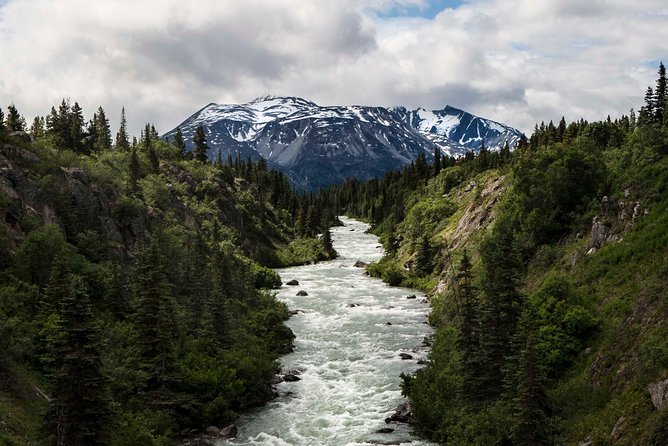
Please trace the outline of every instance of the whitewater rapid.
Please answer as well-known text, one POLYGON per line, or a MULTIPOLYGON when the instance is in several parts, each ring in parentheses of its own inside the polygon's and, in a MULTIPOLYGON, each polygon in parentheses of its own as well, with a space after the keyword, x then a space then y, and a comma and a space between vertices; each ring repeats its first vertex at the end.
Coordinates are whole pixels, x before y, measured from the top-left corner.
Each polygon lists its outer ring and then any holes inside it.
POLYGON ((336 260, 310 265, 277 270, 284 283, 296 278, 298 286, 283 285, 276 296, 291 309, 300 311, 286 323, 296 334, 295 351, 281 358, 283 369, 301 370, 300 381, 279 383, 276 387, 279 397, 263 407, 244 414, 237 422, 239 430, 237 439, 219 445, 328 446, 410 443, 415 446, 430 444, 411 436, 408 426, 383 422, 403 400, 400 390, 400 373, 413 373, 419 366, 416 362, 428 355, 422 341, 432 333, 427 321, 429 306, 424 295, 415 290, 389 287, 379 280, 365 276, 363 268, 353 267, 356 261, 371 262, 379 259, 383 252, 376 236, 364 233, 368 225, 342 216, 344 226, 332 228, 333 244, 339 255, 336 260), (393 433, 378 433, 379 428, 395 428, 393 433), (402 360, 399 353, 409 353, 414 359, 402 360), (308 296, 295 296, 300 289, 306 291, 308 296))

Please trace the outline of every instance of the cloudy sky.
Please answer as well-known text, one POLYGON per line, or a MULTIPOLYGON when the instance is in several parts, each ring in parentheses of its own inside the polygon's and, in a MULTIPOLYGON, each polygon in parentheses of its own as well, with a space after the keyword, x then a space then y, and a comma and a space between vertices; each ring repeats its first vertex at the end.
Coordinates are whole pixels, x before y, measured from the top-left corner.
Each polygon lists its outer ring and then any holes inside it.
POLYGON ((662 0, 211 0, 0 0, 0 107, 14 103, 29 121, 66 97, 81 104, 88 117, 100 104, 108 112, 115 132, 121 107, 125 105, 131 132, 137 135, 144 122, 152 122, 163 133, 209 102, 230 103, 246 102, 263 94, 302 96, 322 105, 401 105, 434 109, 448 104, 529 132, 537 121, 546 120, 613 117, 641 105, 646 86, 653 85, 659 60, 668 61, 668 2, 662 0))

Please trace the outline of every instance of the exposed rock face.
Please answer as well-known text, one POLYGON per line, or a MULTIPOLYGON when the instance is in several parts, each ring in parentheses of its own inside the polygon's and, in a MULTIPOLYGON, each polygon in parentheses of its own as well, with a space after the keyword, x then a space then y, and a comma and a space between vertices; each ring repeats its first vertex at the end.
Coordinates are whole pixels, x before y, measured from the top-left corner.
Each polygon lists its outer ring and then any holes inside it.
POLYGON ((648 390, 653 404, 656 409, 660 410, 668 404, 668 379, 648 385, 648 390))
POLYGON ((23 131, 14 131, 7 135, 11 138, 19 140, 26 143, 31 143, 32 141, 32 136, 29 134, 23 131))
POLYGON ((476 194, 480 191, 478 198, 474 199, 472 204, 468 207, 459 221, 456 228, 450 237, 449 249, 455 249, 459 247, 474 233, 485 228, 495 217, 494 205, 505 189, 503 185, 504 177, 497 177, 485 184, 478 185, 475 181, 471 183, 463 190, 463 194, 476 194))
POLYGON ((593 218, 591 234, 592 240, 592 247, 599 249, 605 242, 607 238, 608 234, 608 229, 599 216, 593 218))

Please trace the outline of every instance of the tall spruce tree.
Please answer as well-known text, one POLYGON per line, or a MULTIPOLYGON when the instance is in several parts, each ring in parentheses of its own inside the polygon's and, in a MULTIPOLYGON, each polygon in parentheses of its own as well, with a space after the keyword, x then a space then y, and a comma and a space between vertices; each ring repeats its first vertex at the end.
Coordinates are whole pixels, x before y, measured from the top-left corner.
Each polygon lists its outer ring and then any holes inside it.
POLYGON ((127 123, 126 118, 125 109, 126 108, 122 107, 120 120, 119 131, 117 132, 115 145, 117 150, 127 151, 130 147, 130 143, 129 138, 127 131, 127 123))
POLYGON ((654 101, 654 120, 657 124, 662 125, 666 116, 666 108, 668 105, 668 89, 666 73, 666 69, 663 63, 661 61, 658 72, 658 77, 656 83, 656 87, 654 91, 655 96, 654 101))
POLYGON ((208 148, 206 140, 206 136, 203 128, 201 125, 196 128, 195 136, 193 137, 194 147, 193 151, 195 160, 203 163, 207 162, 208 158, 208 148))
POLYGON ((155 237, 142 254, 137 268, 134 307, 134 323, 137 335, 136 342, 139 352, 139 368, 145 372, 147 377, 146 388, 150 391, 165 387, 171 382, 175 348, 173 336, 175 326, 173 313, 174 309, 166 274, 165 263, 158 241, 155 237))
POLYGON ((414 268, 415 273, 420 277, 424 277, 429 274, 430 274, 433 269, 433 254, 429 238, 425 233, 421 239, 419 247, 415 257, 414 268))
POLYGON ((69 283, 65 289, 62 283, 50 288, 64 293, 58 297, 58 318, 51 335, 48 355, 52 357, 49 377, 52 399, 45 420, 45 427, 49 444, 56 446, 79 446, 107 444, 107 432, 110 415, 108 400, 107 382, 101 371, 99 332, 93 318, 92 306, 84 282, 80 277, 68 275, 69 283))
POLYGON ((148 123, 146 123, 144 131, 142 140, 144 153, 146 153, 152 173, 159 173, 159 160, 153 141, 154 140, 152 126, 148 123))
POLYGON ((179 150, 179 155, 181 158, 185 158, 186 152, 186 144, 181 130, 178 126, 176 132, 174 136, 173 145, 177 147, 179 150))
POLYGON ((517 333, 512 342, 517 353, 511 361, 510 378, 510 391, 513 396, 514 418, 512 433, 515 444, 523 446, 537 446, 550 444, 548 427, 548 399, 545 392, 547 385, 547 371, 535 327, 535 317, 531 309, 527 309, 519 319, 517 333))
POLYGON ((441 164, 441 149, 437 146, 434 150, 433 174, 434 177, 438 176, 441 170, 442 165, 441 164))
POLYGON ((7 132, 22 131, 26 131, 26 124, 25 120, 16 107, 12 102, 7 108, 7 115, 5 119, 5 127, 7 132))
POLYGON ((475 395, 475 383, 478 372, 478 367, 475 359, 475 355, 479 347, 479 333, 476 296, 477 290, 473 282, 473 274, 471 261, 465 249, 455 277, 455 293, 458 310, 459 322, 459 331, 458 346, 461 353, 461 370, 463 378, 462 392, 465 399, 475 395))
POLYGON ((104 109, 100 106, 94 115, 93 120, 93 124, 95 131, 95 139, 93 147, 96 152, 108 151, 111 147, 112 142, 109 121, 106 116, 104 109))
POLYGON ((484 269, 484 295, 480 302, 479 311, 479 347, 475 358, 479 372, 475 388, 474 396, 480 401, 488 401, 502 394, 504 378, 500 371, 505 369, 506 359, 511 354, 511 341, 515 331, 523 301, 519 288, 522 271, 522 265, 512 230, 500 223, 483 245, 482 254, 484 269))

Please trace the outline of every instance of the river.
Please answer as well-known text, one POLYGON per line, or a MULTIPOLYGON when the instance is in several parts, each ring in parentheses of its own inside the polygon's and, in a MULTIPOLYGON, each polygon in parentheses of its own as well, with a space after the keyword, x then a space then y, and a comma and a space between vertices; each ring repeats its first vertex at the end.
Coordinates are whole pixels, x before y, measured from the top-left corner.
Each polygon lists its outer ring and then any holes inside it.
POLYGON ((422 346, 423 339, 432 332, 426 321, 429 309, 423 294, 411 289, 389 287, 379 280, 364 275, 364 270, 353 266, 357 260, 368 262, 378 260, 383 253, 376 236, 365 233, 366 224, 347 218, 341 218, 345 226, 332 228, 333 245, 340 256, 335 260, 312 265, 287 268, 278 270, 284 283, 292 279, 300 281, 298 286, 283 286, 277 293, 278 299, 286 303, 291 310, 300 310, 286 323, 296 334, 295 351, 281 358, 283 369, 299 369, 301 381, 280 383, 275 387, 279 397, 263 407, 244 414, 237 422, 239 430, 237 439, 219 445, 275 445, 326 446, 378 444, 410 444, 414 446, 430 444, 411 436, 408 426, 383 423, 403 400, 400 390, 400 373, 413 373, 419 366, 416 360, 427 357, 427 349, 422 346), (395 428, 394 432, 385 434, 376 432, 385 427, 395 428), (402 360, 399 353, 409 353, 414 359, 402 360), (295 296, 300 289, 306 291, 308 296, 295 296), (416 299, 407 299, 412 294, 418 295, 416 299))

